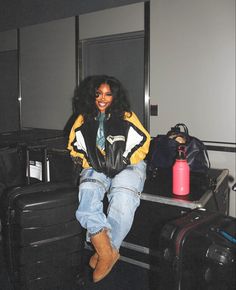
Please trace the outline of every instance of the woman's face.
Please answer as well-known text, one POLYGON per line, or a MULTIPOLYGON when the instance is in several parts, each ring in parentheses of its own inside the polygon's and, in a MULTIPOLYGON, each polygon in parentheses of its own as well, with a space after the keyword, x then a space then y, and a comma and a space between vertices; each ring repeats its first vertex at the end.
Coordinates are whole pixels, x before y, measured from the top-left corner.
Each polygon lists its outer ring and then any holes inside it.
POLYGON ((111 105, 113 98, 112 93, 108 84, 103 83, 103 84, 100 85, 96 92, 96 98, 95 102, 97 107, 100 112, 105 112, 107 108, 111 105))

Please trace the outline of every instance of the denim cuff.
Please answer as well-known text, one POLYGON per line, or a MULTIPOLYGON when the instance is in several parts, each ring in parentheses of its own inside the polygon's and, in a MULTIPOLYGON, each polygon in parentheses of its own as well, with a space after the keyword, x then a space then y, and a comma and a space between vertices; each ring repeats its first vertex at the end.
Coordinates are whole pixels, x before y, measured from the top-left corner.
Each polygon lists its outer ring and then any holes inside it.
POLYGON ((89 237, 92 237, 96 235, 105 230, 107 229, 105 228, 101 228, 101 229, 94 233, 88 233, 89 237))

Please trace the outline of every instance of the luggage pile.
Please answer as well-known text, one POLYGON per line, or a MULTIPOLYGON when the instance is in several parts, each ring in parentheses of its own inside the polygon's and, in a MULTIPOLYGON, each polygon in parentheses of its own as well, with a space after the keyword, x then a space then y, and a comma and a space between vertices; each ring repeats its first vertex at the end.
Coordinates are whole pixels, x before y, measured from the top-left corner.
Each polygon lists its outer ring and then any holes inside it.
POLYGON ((84 232, 75 217, 75 212, 78 205, 78 189, 73 184, 72 179, 73 165, 65 148, 66 140, 62 135, 31 143, 5 144, 0 150, 0 215, 2 231, 2 244, 8 271, 14 290, 32 290, 73 289, 83 268, 82 261, 84 242, 84 232), (41 163, 41 178, 31 178, 30 171, 37 162, 41 163))
MULTIPOLYGON (((84 269, 84 260, 93 254, 85 247, 85 234, 75 217, 75 212, 78 205, 78 188, 74 181, 74 166, 66 148, 67 138, 57 132, 55 136, 47 131, 44 139, 42 130, 39 138, 34 137, 36 131, 32 130, 33 137, 29 132, 18 141, 13 136, 8 140, 0 137, 0 217, 2 225, 2 241, 8 272, 15 290, 69 290, 80 289, 81 283, 87 282, 83 289, 94 289, 95 285, 89 285, 87 274, 88 268, 84 269)), ((171 189, 172 180, 169 170, 158 170, 156 176, 152 175, 147 177, 139 208, 137 210, 132 228, 124 241, 120 250, 121 258, 107 279, 103 280, 100 289, 119 290, 127 290, 120 285, 120 275, 124 276, 124 269, 128 269, 127 275, 132 277, 132 281, 137 280, 137 267, 139 277, 146 277, 143 281, 144 285, 135 285, 135 289, 158 290, 234 290, 236 286, 236 219, 227 215, 228 211, 229 181, 229 173, 227 169, 214 169, 210 168, 207 175, 196 173, 192 174, 190 193, 185 199, 173 196, 171 189)))

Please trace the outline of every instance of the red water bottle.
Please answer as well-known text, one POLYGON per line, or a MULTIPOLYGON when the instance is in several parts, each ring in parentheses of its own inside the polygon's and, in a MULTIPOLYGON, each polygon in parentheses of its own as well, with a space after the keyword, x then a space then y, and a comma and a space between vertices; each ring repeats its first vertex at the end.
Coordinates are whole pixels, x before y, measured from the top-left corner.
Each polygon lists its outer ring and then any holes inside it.
POLYGON ((173 192, 175 195, 179 195, 181 196, 186 195, 190 193, 190 169, 185 156, 185 147, 181 145, 178 149, 178 153, 177 158, 174 165, 173 166, 173 192))

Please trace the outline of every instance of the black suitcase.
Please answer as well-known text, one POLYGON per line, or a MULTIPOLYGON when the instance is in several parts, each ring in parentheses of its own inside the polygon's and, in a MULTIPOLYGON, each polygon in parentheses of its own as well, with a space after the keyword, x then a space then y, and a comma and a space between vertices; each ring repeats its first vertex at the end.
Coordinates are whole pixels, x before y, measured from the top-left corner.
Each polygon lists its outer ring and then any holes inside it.
MULTIPOLYGON (((22 148, 18 147, 3 147, 5 148, 0 148, 0 182, 2 185, 2 189, 3 189, 16 186, 21 186, 25 184, 26 183, 25 166, 25 156, 23 153, 22 148)), ((1 197, 1 193, 0 191, 0 195, 1 197)))
POLYGON ((52 183, 38 183, 9 190, 3 193, 1 200, 2 238, 4 253, 10 277, 15 289, 26 290, 35 290, 42 289, 47 290, 69 289, 75 284, 79 273, 82 273, 82 255, 84 244, 84 233, 79 223, 75 218, 75 211, 78 205, 77 193, 78 189, 66 183, 52 183))
POLYGON ((44 181, 61 182, 69 182, 74 185, 75 172, 79 177, 79 172, 76 172, 77 168, 72 161, 68 150, 66 149, 68 140, 64 137, 55 137, 50 139, 39 142, 37 145, 27 146, 26 152, 27 156, 27 176, 32 177, 33 170, 40 166, 40 175, 39 179, 44 181))
POLYGON ((73 163, 70 157, 67 149, 68 137, 60 130, 30 128, 19 131, 2 133, 0 135, 0 196, 4 188, 7 188, 15 186, 21 186, 32 181, 26 179, 26 166, 28 173, 28 178, 30 175, 29 168, 40 166, 41 174, 41 180, 45 181, 49 180, 54 181, 71 181, 73 178, 73 163))
POLYGON ((59 138, 64 136, 66 134, 61 130, 50 129, 32 128, 23 128, 22 130, 6 132, 0 133, 0 148, 9 146, 11 147, 16 146, 23 143, 29 145, 36 145, 40 142, 43 142, 55 138, 59 138))
POLYGON ((236 289, 236 219, 219 213, 207 211, 203 209, 197 209, 189 213, 185 216, 169 222, 163 227, 160 237, 161 264, 160 271, 160 285, 159 289, 164 290, 191 290, 232 290, 236 289))

